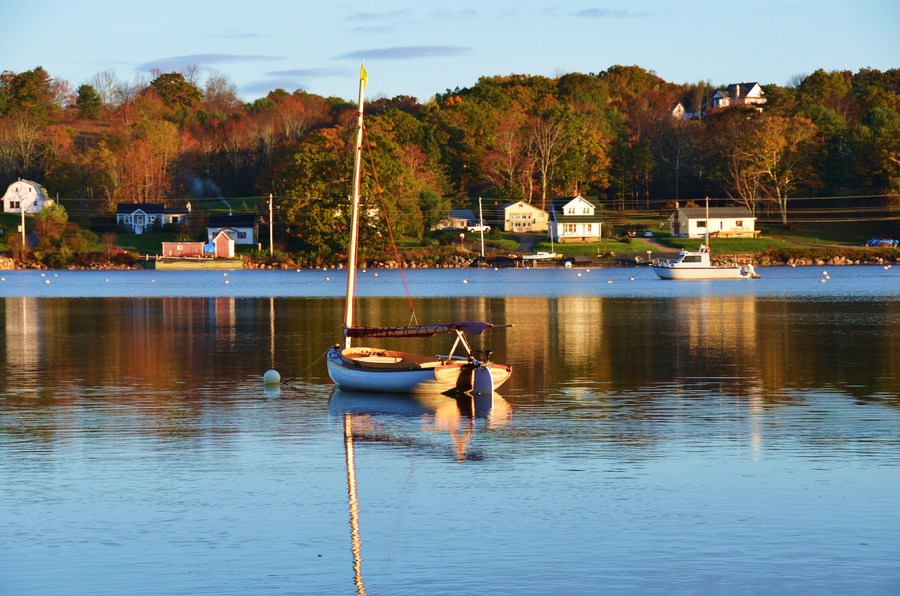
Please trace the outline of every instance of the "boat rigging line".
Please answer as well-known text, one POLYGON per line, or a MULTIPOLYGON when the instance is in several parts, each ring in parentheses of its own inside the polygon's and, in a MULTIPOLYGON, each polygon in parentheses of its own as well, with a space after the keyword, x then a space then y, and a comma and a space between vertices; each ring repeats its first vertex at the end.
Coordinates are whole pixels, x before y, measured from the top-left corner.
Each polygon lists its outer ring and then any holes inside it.
POLYGON ((410 311, 410 325, 418 325, 418 323, 413 304, 402 261, 394 236, 387 208, 384 199, 383 191, 378 178, 377 171, 375 166, 374 157, 367 131, 367 127, 364 124, 362 129, 371 166, 376 192, 378 196, 392 247, 398 267, 407 301, 410 311))

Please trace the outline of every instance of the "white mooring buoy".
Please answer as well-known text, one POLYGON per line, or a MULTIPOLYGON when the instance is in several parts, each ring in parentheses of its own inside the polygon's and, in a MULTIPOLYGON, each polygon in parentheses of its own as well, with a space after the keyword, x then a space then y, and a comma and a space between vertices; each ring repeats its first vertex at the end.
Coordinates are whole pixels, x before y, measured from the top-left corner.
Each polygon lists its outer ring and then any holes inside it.
POLYGON ((279 384, 281 380, 281 376, 279 372, 273 369, 269 369, 271 370, 266 371, 263 377, 264 384, 269 385, 275 385, 279 384))

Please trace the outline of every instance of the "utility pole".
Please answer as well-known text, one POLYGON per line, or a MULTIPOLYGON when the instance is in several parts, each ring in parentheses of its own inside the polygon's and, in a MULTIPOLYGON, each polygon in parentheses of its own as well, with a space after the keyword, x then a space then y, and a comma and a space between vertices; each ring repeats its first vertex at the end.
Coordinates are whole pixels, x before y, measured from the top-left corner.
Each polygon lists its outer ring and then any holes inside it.
POLYGON ((274 250, 273 245, 273 229, 274 225, 273 218, 273 196, 270 192, 269 199, 269 232, 270 256, 273 255, 274 250))
POLYGON ((481 254, 482 260, 484 257, 484 224, 482 208, 482 197, 479 196, 479 223, 481 243, 481 254))

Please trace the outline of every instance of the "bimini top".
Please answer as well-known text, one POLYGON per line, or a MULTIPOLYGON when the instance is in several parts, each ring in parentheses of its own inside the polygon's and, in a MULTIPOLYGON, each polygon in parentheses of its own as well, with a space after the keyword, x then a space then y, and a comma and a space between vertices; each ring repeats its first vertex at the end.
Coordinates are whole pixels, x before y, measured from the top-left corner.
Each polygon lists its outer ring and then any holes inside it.
POLYGON ((442 333, 449 333, 455 331, 460 331, 472 335, 479 335, 486 329, 494 327, 491 323, 476 321, 467 321, 442 324, 418 326, 390 327, 364 327, 356 326, 344 329, 345 337, 359 338, 422 337, 430 337, 442 333))

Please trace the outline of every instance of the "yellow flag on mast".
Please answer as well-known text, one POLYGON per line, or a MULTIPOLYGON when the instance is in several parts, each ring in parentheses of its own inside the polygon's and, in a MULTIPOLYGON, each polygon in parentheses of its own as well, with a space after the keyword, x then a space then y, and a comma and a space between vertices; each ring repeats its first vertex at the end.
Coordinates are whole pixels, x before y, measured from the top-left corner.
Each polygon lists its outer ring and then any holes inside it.
POLYGON ((367 72, 364 65, 364 61, 361 66, 360 73, 360 80, 361 80, 364 87, 367 86, 368 79, 367 72))

